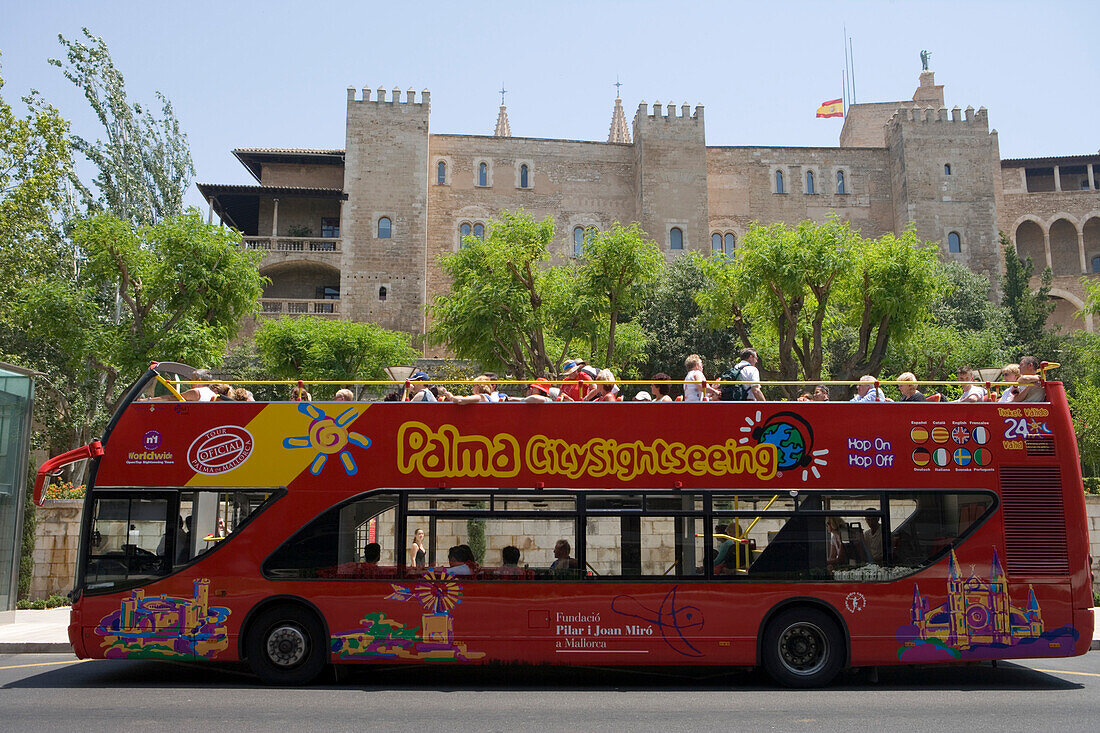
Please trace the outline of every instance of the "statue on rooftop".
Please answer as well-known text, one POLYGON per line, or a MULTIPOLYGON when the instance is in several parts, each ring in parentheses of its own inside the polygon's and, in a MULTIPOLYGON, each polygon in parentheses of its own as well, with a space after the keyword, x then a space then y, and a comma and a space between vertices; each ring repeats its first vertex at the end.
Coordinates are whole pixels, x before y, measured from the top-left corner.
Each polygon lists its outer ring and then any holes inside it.
POLYGON ((921 50, 920 55, 922 66, 922 71, 929 71, 929 60, 931 56, 930 52, 926 50, 921 50))

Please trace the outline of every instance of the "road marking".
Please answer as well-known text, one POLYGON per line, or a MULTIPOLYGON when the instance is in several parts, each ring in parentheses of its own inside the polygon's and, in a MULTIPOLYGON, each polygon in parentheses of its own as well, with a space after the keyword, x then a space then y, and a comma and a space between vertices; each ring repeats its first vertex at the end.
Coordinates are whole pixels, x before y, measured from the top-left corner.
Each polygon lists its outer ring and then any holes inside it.
POLYGON ((1077 672, 1073 671, 1056 670, 1033 668, 1036 671, 1055 674, 1064 674, 1085 676, 1100 677, 1100 673, 1077 672))
POLYGON ((36 663, 6 666, 0 667, 0 670, 6 670, 11 669, 32 667, 61 665, 81 663, 90 660, 69 660, 71 661, 66 661, 42 663, 36 663))

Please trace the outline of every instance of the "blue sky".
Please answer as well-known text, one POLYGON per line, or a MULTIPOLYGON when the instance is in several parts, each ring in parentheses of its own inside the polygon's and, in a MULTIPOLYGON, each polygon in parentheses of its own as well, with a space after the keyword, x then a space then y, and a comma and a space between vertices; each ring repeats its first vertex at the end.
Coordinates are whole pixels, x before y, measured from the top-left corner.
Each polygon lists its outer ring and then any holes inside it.
MULTIPOLYGON (((1100 3, 1094 2, 699 2, 422 3, 314 2, 73 2, 0 0, 0 47, 5 99, 13 103, 30 88, 38 89, 71 120, 78 134, 100 134, 83 98, 46 59, 61 56, 57 33, 76 39, 82 26, 105 38, 133 101, 153 102, 155 90, 168 95, 189 138, 200 182, 253 183, 229 152, 236 147, 343 148, 346 86, 429 89, 432 94, 432 132, 490 134, 496 118, 501 82, 506 86, 511 128, 514 136, 601 140, 607 137, 618 74, 629 119, 640 101, 705 105, 707 143, 714 145, 836 146, 842 121, 814 119, 818 103, 841 95, 844 26, 853 40, 857 102, 909 99, 917 85, 920 51, 928 48, 938 83, 946 85, 947 106, 987 106, 1004 158, 1092 153, 1098 150, 1100 58, 1096 45, 1100 3)), ((193 186, 187 201, 201 203, 193 186)))

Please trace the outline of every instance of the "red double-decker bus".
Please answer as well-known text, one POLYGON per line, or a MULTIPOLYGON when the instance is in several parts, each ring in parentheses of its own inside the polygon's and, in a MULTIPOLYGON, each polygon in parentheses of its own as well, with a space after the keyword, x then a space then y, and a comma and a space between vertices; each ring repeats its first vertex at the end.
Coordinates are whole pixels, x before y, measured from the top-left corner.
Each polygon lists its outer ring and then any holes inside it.
POLYGON ((305 684, 330 663, 505 663, 591 665, 760 665, 786 686, 823 686, 845 667, 1082 655, 1092 637, 1090 561, 1077 449, 1062 385, 1046 381, 1047 403, 881 404, 760 402, 579 404, 457 404, 336 402, 165 402, 134 399, 159 378, 152 369, 136 385, 99 442, 51 461, 38 476, 83 456, 92 459, 69 637, 78 657, 245 660, 266 683, 305 684))

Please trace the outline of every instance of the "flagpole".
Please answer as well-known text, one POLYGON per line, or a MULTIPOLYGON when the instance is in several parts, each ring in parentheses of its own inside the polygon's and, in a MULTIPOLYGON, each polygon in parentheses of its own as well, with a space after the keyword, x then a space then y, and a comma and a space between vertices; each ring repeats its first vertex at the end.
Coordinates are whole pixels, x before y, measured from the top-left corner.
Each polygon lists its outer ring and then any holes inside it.
POLYGON ((854 104, 856 97, 855 72, 854 69, 854 51, 852 48, 852 39, 849 37, 849 50, 851 58, 851 63, 852 71, 851 75, 852 93, 852 99, 854 104))

